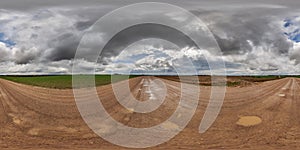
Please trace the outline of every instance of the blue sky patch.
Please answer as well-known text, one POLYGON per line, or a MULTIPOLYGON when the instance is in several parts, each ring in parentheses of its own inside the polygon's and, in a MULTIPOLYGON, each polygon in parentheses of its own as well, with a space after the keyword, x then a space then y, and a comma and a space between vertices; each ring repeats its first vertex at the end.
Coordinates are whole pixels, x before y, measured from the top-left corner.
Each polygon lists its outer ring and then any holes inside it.
POLYGON ((288 29, 289 28, 294 29, 294 30, 283 33, 291 40, 298 43, 300 42, 300 26, 293 20, 294 18, 292 19, 286 19, 284 20, 284 24, 283 26, 288 29))
POLYGON ((290 19, 287 19, 283 21, 285 22, 284 27, 286 28, 294 24, 292 22, 290 19))
POLYGON ((297 35, 292 38, 293 42, 294 41, 298 43, 300 42, 300 34, 297 35))
POLYGON ((6 38, 4 33, 1 33, 0 31, 0 42, 4 43, 7 47, 11 47, 16 45, 16 43, 15 42, 11 40, 6 38))

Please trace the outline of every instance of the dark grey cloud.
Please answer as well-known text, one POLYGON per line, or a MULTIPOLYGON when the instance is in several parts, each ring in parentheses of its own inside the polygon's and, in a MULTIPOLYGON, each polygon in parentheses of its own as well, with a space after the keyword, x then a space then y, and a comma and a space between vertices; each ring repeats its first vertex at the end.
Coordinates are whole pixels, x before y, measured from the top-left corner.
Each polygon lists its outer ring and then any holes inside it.
MULTIPOLYGON (((85 1, 79 0, 10 0, 10 1, 0 1, 0 32, 5 31, 7 35, 16 42, 16 48, 10 50, 10 48, 0 47, 0 62, 7 62, 16 64, 18 66, 23 65, 23 67, 29 66, 30 70, 14 69, 24 72, 31 70, 35 64, 41 64, 35 72, 41 72, 41 70, 57 72, 65 72, 70 71, 70 66, 66 64, 65 69, 58 67, 61 65, 53 65, 53 62, 60 62, 71 61, 74 57, 77 47, 82 36, 100 17, 117 8, 142 1, 134 0, 89 0, 85 1), (48 64, 52 69, 45 67, 41 67, 48 64), (52 68, 60 68, 57 70, 52 68)), ((300 16, 300 2, 296 0, 256 0, 252 1, 244 0, 226 0, 222 1, 218 0, 190 0, 186 1, 172 0, 161 0, 157 2, 165 2, 177 5, 189 10, 201 18, 208 26, 213 33, 221 49, 227 60, 228 67, 236 69, 240 67, 246 67, 240 64, 245 64, 250 70, 267 71, 280 71, 286 64, 282 64, 274 62, 267 62, 263 60, 279 58, 281 62, 288 61, 293 68, 300 63, 300 48, 296 49, 294 43, 287 38, 283 33, 281 22, 287 17, 292 16, 300 16), (258 49, 264 50, 263 54, 258 54, 258 49), (265 57, 261 60, 257 57, 265 57)), ((187 46, 191 47, 194 45, 189 38, 184 35, 162 26, 144 26, 137 26, 124 30, 112 39, 103 52, 103 56, 109 58, 118 56, 123 49, 137 40, 148 38, 161 38, 177 44, 181 47, 187 46)), ((151 66, 158 68, 162 64, 169 66, 171 64, 158 59, 156 65, 151 66)), ((137 64, 137 67, 146 66, 145 64, 137 64)), ((97 69, 103 71, 103 67, 97 69)), ((103 64, 109 65, 108 61, 103 64)), ((125 66, 119 65, 116 68, 125 66)), ((86 65, 84 68, 90 69, 86 65)), ((169 47, 163 47, 165 50, 169 47)))
POLYGON ((264 46, 269 47, 270 50, 278 54, 287 54, 292 47, 292 42, 287 39, 282 30, 280 26, 276 26, 277 21, 272 20, 265 16, 261 17, 251 17, 247 14, 239 14, 238 16, 234 15, 230 18, 227 18, 224 22, 220 21, 213 25, 212 26, 212 33, 216 28, 222 31, 227 36, 223 38, 218 35, 217 31, 215 32, 215 36, 221 48, 225 55, 230 54, 241 54, 252 50, 253 46, 264 46))
MULTIPOLYGON (((122 6, 134 3, 143 2, 147 2, 147 0, 84 0, 86 1, 78 0, 42 0, 44 1, 36 0, 11 0, 7 1, 1 1, 0 9, 5 9, 26 10, 30 10, 39 8, 52 7, 61 7, 65 6, 74 7, 78 6, 82 7, 87 6, 93 6, 110 5, 119 7, 122 6)), ((238 7, 242 8, 243 7, 255 7, 260 6, 267 7, 286 6, 292 8, 298 8, 298 1, 294 0, 284 0, 286 1, 278 0, 251 0, 253 1, 245 0, 208 0, 210 1, 204 0, 188 0, 184 1, 180 0, 154 0, 154 2, 163 2, 178 5, 182 7, 191 8, 198 8, 200 7, 208 9, 226 9, 234 7, 234 8, 238 7)))
MULTIPOLYGON (((133 26, 130 27, 123 30, 114 36, 105 46, 102 52, 101 56, 106 57, 116 56, 117 55, 127 47, 134 43, 135 42, 145 39, 154 38, 165 40, 175 44, 180 48, 189 47, 194 47, 198 48, 198 47, 192 39, 191 39, 186 35, 180 31, 176 29, 163 25, 158 24, 144 23, 146 24, 141 24, 133 26)), ((167 49, 169 48, 165 47, 163 48, 167 49)))
POLYGON ((49 46, 50 48, 54 48, 53 49, 46 57, 47 60, 51 61, 70 60, 74 58, 75 56, 76 50, 78 46, 80 41, 80 37, 71 33, 65 33, 63 34, 51 41, 50 40, 49 46))
POLYGON ((217 11, 191 11, 208 22, 209 27, 213 33, 224 55, 233 58, 235 63, 239 63, 244 64, 244 68, 249 68, 250 71, 263 72, 290 72, 283 68, 295 67, 299 64, 297 52, 299 51, 294 52, 294 42, 288 39, 284 33, 283 25, 283 21, 286 17, 291 15, 290 9, 282 8, 245 8, 244 10, 232 11, 223 11, 225 12, 217 11), (294 65, 293 60, 296 60, 294 65))
POLYGON ((85 30, 92 26, 96 21, 97 20, 91 20, 87 21, 80 21, 75 24, 76 28, 81 31, 84 30, 85 30))
POLYGON ((22 49, 18 51, 15 54, 15 63, 18 64, 26 64, 30 63, 37 57, 39 52, 25 52, 29 50, 25 49, 22 49))

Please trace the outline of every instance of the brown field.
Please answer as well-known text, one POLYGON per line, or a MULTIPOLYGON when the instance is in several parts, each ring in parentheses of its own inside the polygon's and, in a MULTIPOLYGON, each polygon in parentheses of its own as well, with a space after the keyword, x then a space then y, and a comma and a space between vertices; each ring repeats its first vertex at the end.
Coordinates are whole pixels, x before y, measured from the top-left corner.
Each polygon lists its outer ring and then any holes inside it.
MULTIPOLYGON (((300 79, 294 78, 285 78, 281 79, 259 82, 243 79, 243 84, 236 86, 228 87, 222 109, 217 119, 207 132, 202 134, 198 133, 198 128, 204 113, 210 97, 210 86, 201 86, 200 91, 199 104, 196 113, 185 129, 169 141, 155 147, 148 149, 208 149, 264 149, 300 149, 300 79)), ((0 79, 0 149, 125 149, 114 145, 102 139, 95 134, 88 127, 82 119, 77 109, 71 89, 51 89, 20 84, 5 80, 0 79)), ((159 79, 164 82, 167 88, 167 95, 163 104, 156 110, 147 114, 136 113, 126 109, 117 102, 115 98, 110 85, 97 87, 98 94, 102 102, 106 109, 113 118, 129 126, 138 127, 149 127, 160 123, 168 118, 174 111, 177 105, 179 99, 180 89, 180 84, 175 77, 157 77, 147 76, 145 77, 138 77, 130 79, 130 86, 132 94, 139 100, 149 100, 144 88, 141 83, 145 80, 150 81, 155 79, 159 79)), ((235 77, 228 80, 234 82, 240 82, 241 78, 235 77)), ((119 87, 124 86, 124 80, 115 84, 119 87)), ((203 79, 202 83, 209 84, 207 79, 203 79)))

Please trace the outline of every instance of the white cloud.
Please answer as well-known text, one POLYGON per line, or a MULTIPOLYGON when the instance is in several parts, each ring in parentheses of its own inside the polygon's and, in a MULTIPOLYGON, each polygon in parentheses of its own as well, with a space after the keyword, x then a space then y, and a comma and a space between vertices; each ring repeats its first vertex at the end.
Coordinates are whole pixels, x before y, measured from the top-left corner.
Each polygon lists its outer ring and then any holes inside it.
POLYGON ((1 58, 0 56, 0 62, 4 62, 10 60, 11 58, 11 48, 7 47, 5 43, 0 42, 0 54, 1 58))
POLYGON ((46 59, 46 55, 51 51, 55 50, 56 46, 59 45, 59 38, 63 38, 64 34, 69 34, 79 37, 82 33, 77 30, 75 26, 76 22, 80 19, 73 17, 61 15, 66 10, 62 9, 45 9, 26 13, 22 12, 10 11, 3 11, 0 15, 0 32, 4 33, 6 37, 16 43, 12 52, 14 59, 16 63, 27 63, 31 61, 41 60, 46 59))
MULTIPOLYGON (((64 73, 72 73, 72 63, 77 63, 82 72, 89 72, 96 67, 96 73, 125 72, 131 71, 142 72, 175 72, 174 67, 179 67, 188 72, 193 70, 187 61, 187 58, 193 62, 200 74, 205 73, 210 73, 206 60, 213 62, 217 62, 222 58, 226 63, 229 74, 281 74, 300 73, 297 68, 300 68, 300 44, 284 38, 283 32, 292 32, 298 29, 300 24, 300 17, 296 17, 294 20, 295 25, 288 28, 282 28, 282 20, 271 19, 265 20, 254 14, 245 17, 241 14, 233 16, 219 12, 212 12, 212 16, 209 15, 205 16, 209 26, 218 37, 226 42, 222 43, 224 47, 224 56, 214 55, 210 51, 203 49, 198 49, 187 47, 179 50, 177 46, 167 41, 157 40, 143 40, 135 43, 127 48, 119 55, 113 55, 106 59, 110 63, 106 65, 102 64, 97 64, 83 60, 72 62, 72 57, 79 41, 84 32, 93 22, 90 18, 83 17, 77 14, 73 14, 77 10, 69 8, 50 8, 24 12, 9 10, 0 10, 0 33, 4 33, 7 38, 17 44, 9 48, 5 43, 0 42, 0 74, 25 74, 64 73), (238 53, 232 49, 238 47, 238 53), (295 44, 290 47, 290 43, 295 44)), ((89 37, 89 42, 99 42, 105 34, 98 33, 89 37)), ((185 19, 175 14, 166 14, 181 22, 185 19)), ((277 5, 261 5, 262 7, 277 8, 277 5)))

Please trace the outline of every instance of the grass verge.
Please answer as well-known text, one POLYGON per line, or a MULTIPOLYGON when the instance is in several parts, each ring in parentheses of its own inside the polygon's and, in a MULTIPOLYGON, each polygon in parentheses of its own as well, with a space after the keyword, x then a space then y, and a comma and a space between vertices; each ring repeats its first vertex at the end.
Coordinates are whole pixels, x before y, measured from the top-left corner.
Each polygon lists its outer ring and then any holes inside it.
MULTIPOLYGON (((8 80, 19 83, 36 86, 44 87, 49 88, 64 89, 68 89, 72 88, 72 75, 57 75, 53 76, 0 76, 0 78, 8 80)), ((95 75, 95 82, 96 86, 99 86, 109 84, 111 83, 111 75, 95 75)), ((116 82, 127 79, 127 76, 123 75, 113 75, 113 82, 116 82)), ((79 75, 83 77, 83 79, 86 77, 88 77, 88 75, 79 75)), ((137 76, 129 76, 129 78, 132 78, 137 76)))

